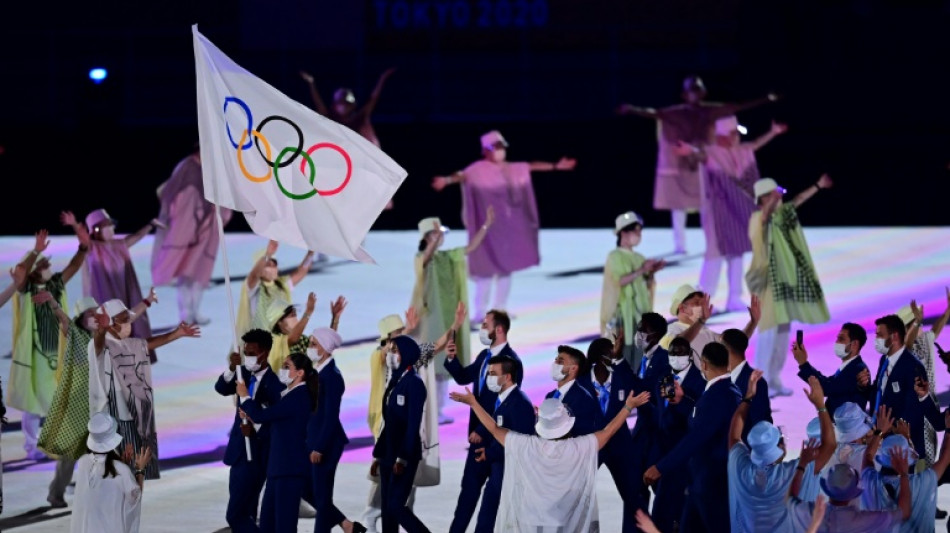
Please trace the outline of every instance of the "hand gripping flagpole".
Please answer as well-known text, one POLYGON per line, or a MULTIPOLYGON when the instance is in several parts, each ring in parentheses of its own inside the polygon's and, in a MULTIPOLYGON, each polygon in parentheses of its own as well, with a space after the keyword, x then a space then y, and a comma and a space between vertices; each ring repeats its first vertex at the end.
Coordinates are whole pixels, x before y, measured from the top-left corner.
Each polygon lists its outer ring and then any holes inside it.
MULTIPOLYGON (((225 288, 228 304, 229 315, 232 334, 232 348, 231 353, 236 353, 238 349, 237 336, 235 328, 235 319, 233 301, 230 279, 228 258, 222 219, 219 206, 214 203, 214 209, 219 236, 224 272, 225 288)), ((250 437, 244 436, 247 461, 252 462, 252 454, 250 437)), ((241 383, 245 383, 242 365, 236 365, 236 370, 237 382, 241 383)), ((217 180, 212 180, 214 191, 214 199, 218 200, 217 191, 217 180)), ((242 418, 242 425, 249 425, 247 418, 242 418)), ((238 398, 235 394, 235 406, 238 407, 238 398)))

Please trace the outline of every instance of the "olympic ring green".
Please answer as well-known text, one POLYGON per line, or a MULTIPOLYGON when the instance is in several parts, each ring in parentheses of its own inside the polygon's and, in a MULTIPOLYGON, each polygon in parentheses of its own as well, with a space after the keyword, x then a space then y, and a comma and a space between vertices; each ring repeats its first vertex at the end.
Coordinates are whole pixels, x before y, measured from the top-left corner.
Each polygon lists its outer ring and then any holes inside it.
POLYGON ((281 191, 288 197, 295 200, 305 200, 317 194, 316 188, 304 194, 295 194, 287 190, 282 184, 279 178, 278 169, 283 158, 288 152, 294 152, 301 155, 305 161, 309 163, 310 171, 309 182, 312 187, 315 179, 315 165, 311 157, 305 152, 300 150, 296 147, 286 147, 278 154, 273 163, 274 178, 281 191))

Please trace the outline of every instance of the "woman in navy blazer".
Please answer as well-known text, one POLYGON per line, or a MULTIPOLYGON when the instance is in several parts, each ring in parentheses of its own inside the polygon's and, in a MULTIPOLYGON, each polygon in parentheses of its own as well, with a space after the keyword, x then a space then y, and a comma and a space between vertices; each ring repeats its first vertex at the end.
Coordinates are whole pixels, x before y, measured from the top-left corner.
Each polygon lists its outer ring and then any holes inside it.
POLYGON ((420 430, 427 393, 424 383, 413 368, 420 356, 420 349, 414 340, 406 336, 398 336, 392 340, 387 357, 387 363, 393 371, 383 398, 383 430, 373 450, 374 463, 371 468, 371 475, 380 475, 383 533, 398 533, 400 525, 409 533, 430 532, 406 505, 421 457, 422 447, 420 430))
POLYGON ((318 378, 311 361, 305 354, 292 353, 284 362, 278 376, 287 387, 279 401, 271 407, 262 408, 251 401, 245 383, 237 383, 237 392, 241 399, 241 408, 248 418, 257 423, 270 423, 271 435, 266 485, 260 517, 260 530, 265 533, 288 533, 297 531, 299 504, 306 486, 310 481, 310 463, 306 443, 307 424, 311 413, 316 411, 319 387, 318 378))

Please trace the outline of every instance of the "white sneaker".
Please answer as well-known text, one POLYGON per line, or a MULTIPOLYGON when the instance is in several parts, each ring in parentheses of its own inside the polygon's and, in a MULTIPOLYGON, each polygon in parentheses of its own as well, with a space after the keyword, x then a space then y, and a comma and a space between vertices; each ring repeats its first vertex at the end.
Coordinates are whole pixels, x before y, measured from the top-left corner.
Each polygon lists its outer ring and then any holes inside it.
POLYGON ((303 500, 301 500, 299 506, 298 517, 308 519, 316 517, 316 511, 310 504, 303 500))

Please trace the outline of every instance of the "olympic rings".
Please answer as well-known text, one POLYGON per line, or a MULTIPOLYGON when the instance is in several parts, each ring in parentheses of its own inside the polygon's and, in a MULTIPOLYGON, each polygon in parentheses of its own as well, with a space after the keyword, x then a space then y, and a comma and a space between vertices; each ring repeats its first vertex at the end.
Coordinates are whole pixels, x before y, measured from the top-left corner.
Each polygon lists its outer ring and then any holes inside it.
MULTIPOLYGON (((256 183, 263 183, 270 179, 273 169, 269 168, 267 174, 263 176, 254 176, 249 173, 245 166, 241 155, 244 150, 244 146, 237 147, 237 160, 240 168, 245 177, 249 180, 256 183)), ((269 159, 271 155, 271 146, 265 137, 256 130, 246 130, 242 133, 241 142, 243 145, 244 140, 248 138, 248 146, 250 146, 251 142, 247 135, 249 131, 254 138, 263 141, 266 153, 266 159, 269 159)))
MULTIPOLYGON (((246 103, 241 99, 234 97, 226 97, 224 102, 223 111, 225 114, 229 103, 234 103, 243 109, 247 118, 247 126, 246 131, 250 131, 252 128, 252 114, 246 103)), ((228 137, 232 145, 235 149, 239 149, 239 143, 235 143, 226 120, 225 119, 225 124, 228 137)), ((251 147, 251 139, 247 139, 248 144, 240 147, 245 150, 251 147)))
MULTIPOLYGON (((309 154, 299 151, 292 147, 287 147, 280 152, 274 163, 274 177, 278 186, 283 193, 290 198, 296 200, 302 200, 307 199, 317 194, 317 190, 313 189, 306 193, 298 195, 287 190, 281 183, 276 169, 281 166, 279 163, 285 154, 290 151, 295 151, 294 155, 291 160, 298 155, 302 155, 304 160, 301 163, 301 168, 305 162, 310 164, 310 171, 309 182, 312 187, 315 177, 316 168, 313 161, 309 154)), ((303 172, 302 167, 300 172, 303 172)))
POLYGON ((232 103, 242 108, 247 118, 247 128, 243 131, 239 142, 235 142, 229 126, 225 119, 225 125, 229 142, 236 151, 236 156, 239 167, 245 178, 254 183, 264 183, 273 176, 278 187, 284 195, 293 200, 306 200, 318 194, 322 196, 333 196, 343 191, 350 182, 353 171, 352 159, 346 150, 337 144, 326 142, 319 142, 304 151, 304 135, 302 130, 296 123, 285 117, 277 115, 268 116, 253 129, 253 115, 248 105, 241 98, 230 96, 224 99, 223 113, 227 111, 228 104, 232 103), (302 159, 299 172, 306 174, 305 165, 309 164, 309 182, 312 187, 316 176, 316 165, 311 155, 319 149, 329 149, 341 154, 346 164, 346 173, 342 182, 336 188, 325 190, 314 189, 302 194, 295 194, 283 186, 278 174, 278 169, 286 167, 294 162, 299 155, 302 159), (283 148, 276 158, 272 160, 272 146, 261 130, 270 121, 281 121, 291 126, 297 133, 298 142, 296 147, 290 146, 283 148), (251 174, 244 163, 244 154, 252 145, 256 145, 258 152, 269 168, 266 174, 258 176, 251 174), (289 153, 293 153, 285 162, 284 158, 289 153))
MULTIPOLYGON (((296 132, 298 136, 298 144, 295 153, 291 158, 279 165, 282 168, 292 163, 303 150, 304 138, 303 133, 298 125, 284 117, 276 115, 272 115, 262 120, 256 128, 256 132, 261 133, 264 125, 273 120, 283 121, 292 127, 296 132)), ((262 137, 258 136, 255 140, 259 154, 270 166, 276 163, 270 160, 270 153, 268 152, 266 156, 261 150, 259 141, 262 137)))
MULTIPOLYGON (((338 145, 327 142, 312 145, 307 151, 305 155, 309 156, 314 152, 322 148, 328 148, 336 151, 341 154, 345 161, 347 166, 347 170, 346 175, 342 183, 336 188, 331 190, 323 191, 315 189, 321 196, 331 196, 339 193, 346 187, 351 178, 353 169, 351 159, 348 153, 338 145)), ((303 161, 301 164, 301 173, 303 173, 303 161)), ((311 178, 311 185, 313 181, 311 178)), ((313 166, 312 160, 311 165, 313 166)))

